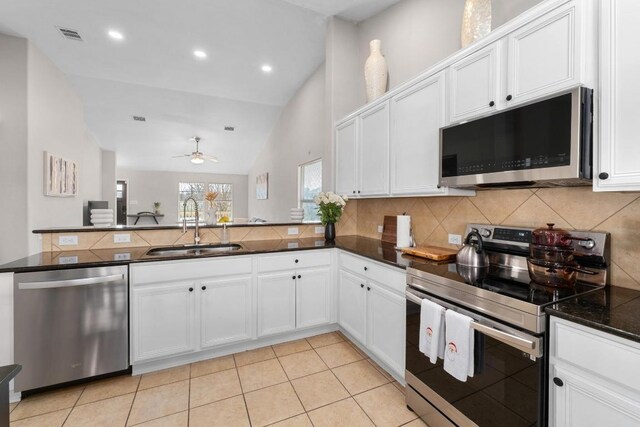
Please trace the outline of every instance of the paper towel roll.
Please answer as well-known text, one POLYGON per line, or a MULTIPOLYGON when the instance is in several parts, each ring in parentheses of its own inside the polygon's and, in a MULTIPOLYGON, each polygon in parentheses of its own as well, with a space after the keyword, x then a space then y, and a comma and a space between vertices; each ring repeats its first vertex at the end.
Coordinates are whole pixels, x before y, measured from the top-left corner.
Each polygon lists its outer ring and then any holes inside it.
POLYGON ((411 217, 407 215, 398 215, 397 218, 397 237, 396 246, 399 248, 411 247, 411 217))

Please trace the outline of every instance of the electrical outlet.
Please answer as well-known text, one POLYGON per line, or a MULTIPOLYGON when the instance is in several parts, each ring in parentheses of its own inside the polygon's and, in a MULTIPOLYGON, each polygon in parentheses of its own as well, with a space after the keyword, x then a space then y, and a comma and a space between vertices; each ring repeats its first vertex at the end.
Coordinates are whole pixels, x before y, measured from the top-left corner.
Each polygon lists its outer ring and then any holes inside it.
POLYGON ((66 235, 64 236, 59 236, 58 245, 61 246, 78 245, 78 236, 74 235, 66 235))
POLYGON ((384 229, 383 225, 378 225, 377 228, 378 233, 383 233, 383 229, 384 229))
POLYGON ((60 265, 67 264, 77 264, 78 262, 78 257, 76 256, 62 256, 58 258, 58 262, 60 265))
POLYGON ((324 232, 324 227, 322 226, 316 226, 315 229, 315 234, 323 234, 324 232))
POLYGON ((288 229, 288 235, 298 235, 299 233, 299 229, 296 227, 291 227, 289 228, 288 229))
POLYGON ((299 244, 296 242, 291 242, 287 244, 288 249, 295 249, 299 248, 299 244))
POLYGON ((462 237, 461 235, 453 234, 449 234, 448 237, 448 242, 449 244, 460 245, 462 244, 462 237))
POLYGON ((131 241, 131 235, 128 233, 124 234, 114 234, 114 235, 113 239, 114 243, 130 243, 131 241))

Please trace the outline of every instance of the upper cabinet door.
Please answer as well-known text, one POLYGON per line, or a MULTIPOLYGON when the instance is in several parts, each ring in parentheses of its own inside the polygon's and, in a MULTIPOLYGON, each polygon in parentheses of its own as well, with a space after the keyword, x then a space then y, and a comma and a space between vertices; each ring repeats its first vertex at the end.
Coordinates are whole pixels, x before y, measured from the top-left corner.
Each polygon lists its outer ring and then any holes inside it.
POLYGON ((578 2, 572 2, 518 29, 507 36, 508 49, 507 74, 507 92, 505 96, 507 107, 567 88, 580 83, 580 46, 579 15, 578 2))
POLYGON ((357 119, 355 118, 342 124, 336 128, 335 142, 336 144, 336 178, 335 191, 339 194, 344 194, 352 196, 356 195, 357 189, 357 142, 358 138, 357 119))
POLYGON ((385 102, 364 113, 360 117, 360 129, 359 162, 358 166, 359 174, 359 185, 356 190, 359 196, 389 195, 389 102, 385 102))
POLYGON ((443 193, 438 185, 440 157, 439 152, 439 129, 444 125, 445 109, 445 75, 443 71, 417 84, 391 99, 391 191, 392 195, 443 193))
POLYGON ((449 69, 449 122, 454 123, 492 112, 500 101, 498 82, 499 78, 499 50, 500 42, 496 42, 474 53, 454 64, 449 69))
POLYGON ((594 180, 594 189, 598 191, 640 191, 640 141, 635 121, 640 115, 640 84, 638 80, 638 70, 640 70, 640 57, 638 50, 637 24, 640 19, 640 2, 623 0, 602 1, 601 20, 601 63, 600 118, 599 159, 594 180))

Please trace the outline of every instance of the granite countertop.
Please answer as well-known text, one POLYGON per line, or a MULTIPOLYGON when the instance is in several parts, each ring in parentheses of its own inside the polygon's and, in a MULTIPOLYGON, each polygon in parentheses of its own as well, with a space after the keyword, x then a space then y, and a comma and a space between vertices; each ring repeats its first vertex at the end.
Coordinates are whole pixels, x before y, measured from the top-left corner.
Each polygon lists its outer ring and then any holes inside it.
POLYGON ((14 261, 4 265, 0 265, 0 272, 13 272, 17 273, 34 271, 55 270, 71 268, 129 264, 133 263, 188 259, 192 258, 206 258, 292 251, 337 248, 387 264, 391 266, 404 269, 410 265, 432 263, 430 261, 402 254, 395 250, 392 244, 384 243, 379 240, 356 236, 344 236, 337 238, 334 243, 328 243, 321 239, 312 238, 300 239, 249 241, 239 242, 244 248, 236 251, 193 256, 173 256, 151 257, 145 255, 150 248, 146 247, 52 252, 44 252, 14 261))
MULTIPOLYGON (((41 229, 36 229, 31 232, 35 234, 56 233, 98 232, 150 230, 159 230, 182 229, 182 224, 174 223, 176 224, 160 224, 132 225, 96 226, 56 227, 41 229)), ((228 223, 225 225, 229 228, 235 227, 237 228, 246 227, 268 227, 291 226, 304 226, 321 225, 321 222, 262 222, 258 223, 228 223)), ((209 225, 202 223, 198 228, 223 228, 224 224, 209 225)), ((193 229, 195 223, 188 223, 189 229, 193 229)))
POLYGON ((609 286, 605 288, 580 297, 558 303, 546 308, 547 313, 570 321, 640 343, 640 291, 613 286, 609 286))

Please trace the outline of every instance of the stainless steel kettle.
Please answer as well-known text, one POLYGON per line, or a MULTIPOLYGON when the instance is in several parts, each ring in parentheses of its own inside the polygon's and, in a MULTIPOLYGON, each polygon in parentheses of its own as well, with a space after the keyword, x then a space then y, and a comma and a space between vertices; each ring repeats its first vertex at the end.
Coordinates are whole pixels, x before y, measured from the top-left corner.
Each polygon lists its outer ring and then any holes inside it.
POLYGON ((476 268, 489 268, 489 257, 484 251, 482 238, 478 232, 472 231, 467 236, 464 242, 464 246, 459 251, 456 256, 456 264, 460 266, 476 268), (476 240, 475 244, 471 242, 472 237, 476 240))

